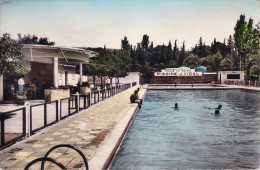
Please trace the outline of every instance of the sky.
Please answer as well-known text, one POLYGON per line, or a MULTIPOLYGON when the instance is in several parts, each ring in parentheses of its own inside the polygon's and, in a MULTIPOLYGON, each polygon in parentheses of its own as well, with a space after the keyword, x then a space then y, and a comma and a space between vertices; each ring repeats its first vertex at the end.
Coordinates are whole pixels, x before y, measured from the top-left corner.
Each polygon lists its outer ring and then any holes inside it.
POLYGON ((235 25, 241 14, 245 14, 247 22, 252 17, 255 26, 260 20, 260 0, 0 0, 0 37, 5 33, 10 33, 12 38, 17 38, 17 34, 28 35, 36 35, 39 37, 48 37, 50 41, 54 41, 55 45, 73 47, 99 47, 114 48, 121 49, 121 41, 125 35, 133 46, 142 41, 143 34, 148 34, 150 42, 153 41, 154 46, 163 44, 168 45, 169 41, 173 44, 176 39, 178 47, 182 46, 184 40, 185 42, 186 50, 195 46, 201 36, 206 45, 210 45, 214 38, 218 41, 222 42, 231 35, 233 35, 235 25))

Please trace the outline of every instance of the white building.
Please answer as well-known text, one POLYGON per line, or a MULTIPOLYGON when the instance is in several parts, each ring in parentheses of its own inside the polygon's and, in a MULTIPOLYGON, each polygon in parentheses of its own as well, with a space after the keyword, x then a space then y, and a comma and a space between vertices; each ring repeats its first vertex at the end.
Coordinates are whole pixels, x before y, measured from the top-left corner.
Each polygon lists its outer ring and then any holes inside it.
MULTIPOLYGON (((43 77, 46 77, 51 85, 56 88, 60 86, 70 85, 75 86, 78 82, 87 81, 87 77, 82 75, 82 64, 89 62, 90 58, 95 57, 99 54, 93 51, 76 48, 72 48, 57 46, 38 45, 30 44, 24 44, 22 47, 22 52, 25 58, 25 60, 29 62, 31 66, 31 71, 27 74, 26 74, 24 79, 25 83, 29 83, 35 78, 37 82, 41 82, 43 77), (75 66, 79 65, 79 74, 76 74, 75 66)), ((0 79, 0 101, 3 100, 3 75, 0 79)))
POLYGON ((224 84, 225 81, 244 81, 244 71, 218 71, 218 79, 220 84, 224 84))

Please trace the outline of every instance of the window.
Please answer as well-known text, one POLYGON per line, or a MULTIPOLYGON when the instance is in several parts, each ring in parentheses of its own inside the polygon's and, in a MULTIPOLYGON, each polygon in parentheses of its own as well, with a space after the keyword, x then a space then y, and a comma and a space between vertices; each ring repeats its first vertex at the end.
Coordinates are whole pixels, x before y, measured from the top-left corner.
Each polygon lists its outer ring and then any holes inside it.
POLYGON ((227 74, 227 79, 240 79, 240 74, 227 74))

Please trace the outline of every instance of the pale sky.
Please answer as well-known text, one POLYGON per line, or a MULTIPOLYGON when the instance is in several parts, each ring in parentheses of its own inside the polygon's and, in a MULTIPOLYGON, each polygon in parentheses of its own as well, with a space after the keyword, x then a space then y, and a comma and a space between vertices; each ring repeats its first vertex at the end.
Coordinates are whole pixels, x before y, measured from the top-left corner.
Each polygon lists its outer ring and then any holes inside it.
POLYGON ((155 46, 161 44, 168 45, 169 39, 173 45, 176 38, 179 48, 185 39, 186 50, 192 48, 198 41, 201 36, 205 42, 209 46, 215 37, 217 41, 223 42, 224 38, 234 33, 234 27, 241 14, 245 14, 247 20, 252 17, 255 26, 260 20, 260 2, 257 0, 0 0, 0 34, 6 33, 10 33, 13 38, 17 38, 17 33, 36 35, 39 37, 48 37, 50 41, 54 41, 56 45, 74 47, 103 47, 105 44, 107 48, 121 48, 121 40, 126 35, 131 45, 135 46, 137 42, 141 42, 143 35, 147 34, 155 46))

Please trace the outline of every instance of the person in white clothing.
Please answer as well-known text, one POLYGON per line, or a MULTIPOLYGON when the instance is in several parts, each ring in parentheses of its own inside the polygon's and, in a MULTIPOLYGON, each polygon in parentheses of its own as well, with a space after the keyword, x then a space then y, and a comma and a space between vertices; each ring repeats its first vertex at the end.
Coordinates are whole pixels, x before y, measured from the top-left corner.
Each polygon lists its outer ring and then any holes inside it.
POLYGON ((24 86, 25 83, 23 77, 25 76, 22 76, 22 78, 21 76, 19 80, 18 78, 18 92, 21 93, 23 92, 24 86))

